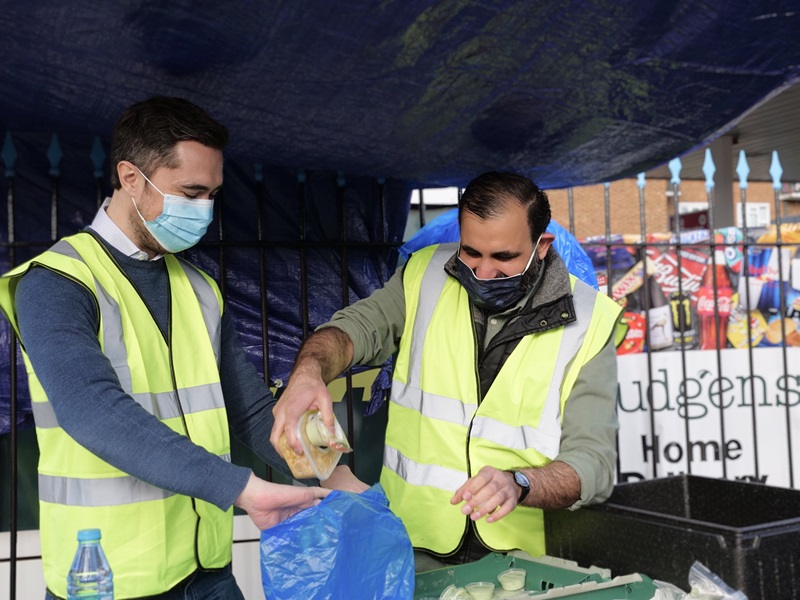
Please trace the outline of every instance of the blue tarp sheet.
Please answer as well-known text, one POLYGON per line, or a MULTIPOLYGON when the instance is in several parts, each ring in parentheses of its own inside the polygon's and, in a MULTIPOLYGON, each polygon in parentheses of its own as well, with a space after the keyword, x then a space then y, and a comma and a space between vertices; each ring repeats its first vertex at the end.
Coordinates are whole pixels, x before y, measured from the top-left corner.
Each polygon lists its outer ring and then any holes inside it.
POLYGON ((232 139, 229 157, 285 167, 329 170, 429 185, 463 185, 478 173, 500 167, 530 175, 544 189, 611 180, 660 164, 707 140, 760 101, 800 77, 800 11, 796 0, 544 0, 392 0, 382 1, 252 0, 247 2, 128 0, 39 0, 28 2, 3 2, 0 17, 0 130, 78 132, 108 138, 115 118, 131 102, 157 93, 188 96, 231 127, 232 139))
MULTIPOLYGON (((337 174, 346 178, 347 239, 363 243, 383 239, 400 244, 408 208, 408 192, 414 186, 459 185, 485 170, 504 169, 530 175, 543 189, 606 181, 647 170, 716 137, 746 111, 800 77, 800 16, 796 0, 753 2, 749 0, 578 0, 533 2, 526 0, 251 1, 247 2, 127 0, 37 0, 33 2, 3 2, 0 17, 0 134, 6 142, 1 153, 0 192, 5 199, 13 177, 15 241, 42 246, 18 248, 15 263, 47 246, 54 175, 58 177, 58 235, 74 232, 91 220, 97 187, 107 192, 107 167, 91 148, 107 148, 115 119, 132 102, 157 94, 185 96, 203 106, 232 131, 225 176, 225 234, 228 241, 256 239, 253 214, 258 201, 266 205, 265 241, 298 240, 297 173, 308 171, 309 240, 322 243, 339 240, 337 174), (387 182, 386 223, 382 223, 374 192, 379 180, 387 182), (265 199, 258 200, 253 190, 257 163, 263 166, 265 199), (46 153, 56 133, 64 156, 58 160, 46 153)), ((285 378, 304 330, 299 315, 299 246, 266 249, 271 378, 285 378)), ((223 281, 253 362, 259 366, 261 341, 259 253, 231 249, 220 268, 218 246, 211 245, 192 257, 223 281)), ((342 302, 340 249, 316 245, 309 249, 310 328, 327 318, 342 302)), ((349 301, 365 296, 394 269, 393 258, 366 251, 348 251, 349 301)), ((0 352, 0 398, 8 398, 7 357, 0 352)), ((8 241, 8 215, 0 211, 0 242, 8 241)), ((216 223, 207 241, 218 238, 216 223)))

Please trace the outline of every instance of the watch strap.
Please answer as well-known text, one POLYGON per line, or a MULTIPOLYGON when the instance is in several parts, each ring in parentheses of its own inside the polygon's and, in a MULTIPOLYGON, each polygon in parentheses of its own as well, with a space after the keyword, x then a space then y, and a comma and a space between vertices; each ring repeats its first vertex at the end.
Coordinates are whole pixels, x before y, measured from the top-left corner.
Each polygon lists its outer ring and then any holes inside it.
POLYGON ((523 473, 519 471, 513 470, 511 473, 515 483, 520 487, 520 493, 517 504, 521 504, 530 492, 530 482, 528 477, 523 473), (519 473, 523 480, 529 484, 527 486, 520 483, 517 476, 519 473))

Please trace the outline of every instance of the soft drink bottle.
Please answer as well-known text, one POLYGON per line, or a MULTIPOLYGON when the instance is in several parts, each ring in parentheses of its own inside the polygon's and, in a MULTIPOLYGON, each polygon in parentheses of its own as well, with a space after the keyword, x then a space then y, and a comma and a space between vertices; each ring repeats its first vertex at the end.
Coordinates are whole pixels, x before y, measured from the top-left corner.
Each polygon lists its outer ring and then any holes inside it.
POLYGON ((685 292, 673 292, 669 298, 669 303, 671 311, 673 328, 673 338, 675 342, 679 347, 688 349, 697 347, 696 312, 691 300, 691 295, 685 292))
POLYGON ((100 544, 101 534, 100 529, 84 529, 79 531, 77 537, 79 544, 67 578, 67 600, 89 599, 94 600, 113 600, 113 575, 106 557, 100 544))
POLYGON ((767 257, 766 264, 763 271, 763 289, 757 307, 763 314, 773 313, 784 314, 785 310, 781 303, 781 293, 786 298, 790 288, 791 274, 791 251, 786 248, 780 249, 776 247, 763 249, 767 257), (779 264, 779 250, 781 261, 779 264))
POLYGON ((700 326, 700 349, 726 348, 727 321, 731 311, 731 300, 733 292, 730 279, 726 271, 724 253, 720 250, 716 250, 713 259, 709 259, 698 294, 697 307, 697 313, 700 326), (714 289, 715 277, 716 279, 716 303, 714 289))

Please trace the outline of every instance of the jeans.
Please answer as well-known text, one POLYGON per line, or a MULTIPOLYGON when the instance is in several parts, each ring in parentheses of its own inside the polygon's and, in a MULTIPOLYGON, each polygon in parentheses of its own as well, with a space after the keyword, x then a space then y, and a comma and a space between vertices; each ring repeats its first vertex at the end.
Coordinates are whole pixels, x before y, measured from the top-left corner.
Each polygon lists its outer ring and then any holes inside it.
MULTIPOLYGON (((196 571, 170 590, 162 594, 146 597, 146 600, 245 600, 239 588, 232 573, 231 564, 218 571, 196 571)), ((44 600, 58 600, 56 596, 52 596, 48 590, 44 600)))

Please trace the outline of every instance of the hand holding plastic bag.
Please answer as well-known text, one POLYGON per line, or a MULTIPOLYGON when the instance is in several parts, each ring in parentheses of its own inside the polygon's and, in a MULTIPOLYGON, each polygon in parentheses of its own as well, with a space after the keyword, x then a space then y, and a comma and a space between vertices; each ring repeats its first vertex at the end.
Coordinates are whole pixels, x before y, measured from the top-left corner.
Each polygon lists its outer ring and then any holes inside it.
POLYGON ((262 532, 260 545, 262 581, 266 599, 338 599, 350 597, 405 600, 413 597, 415 578, 413 549, 401 520, 388 509, 388 501, 379 483, 361 494, 333 491, 318 505, 300 512, 279 524, 262 532))

